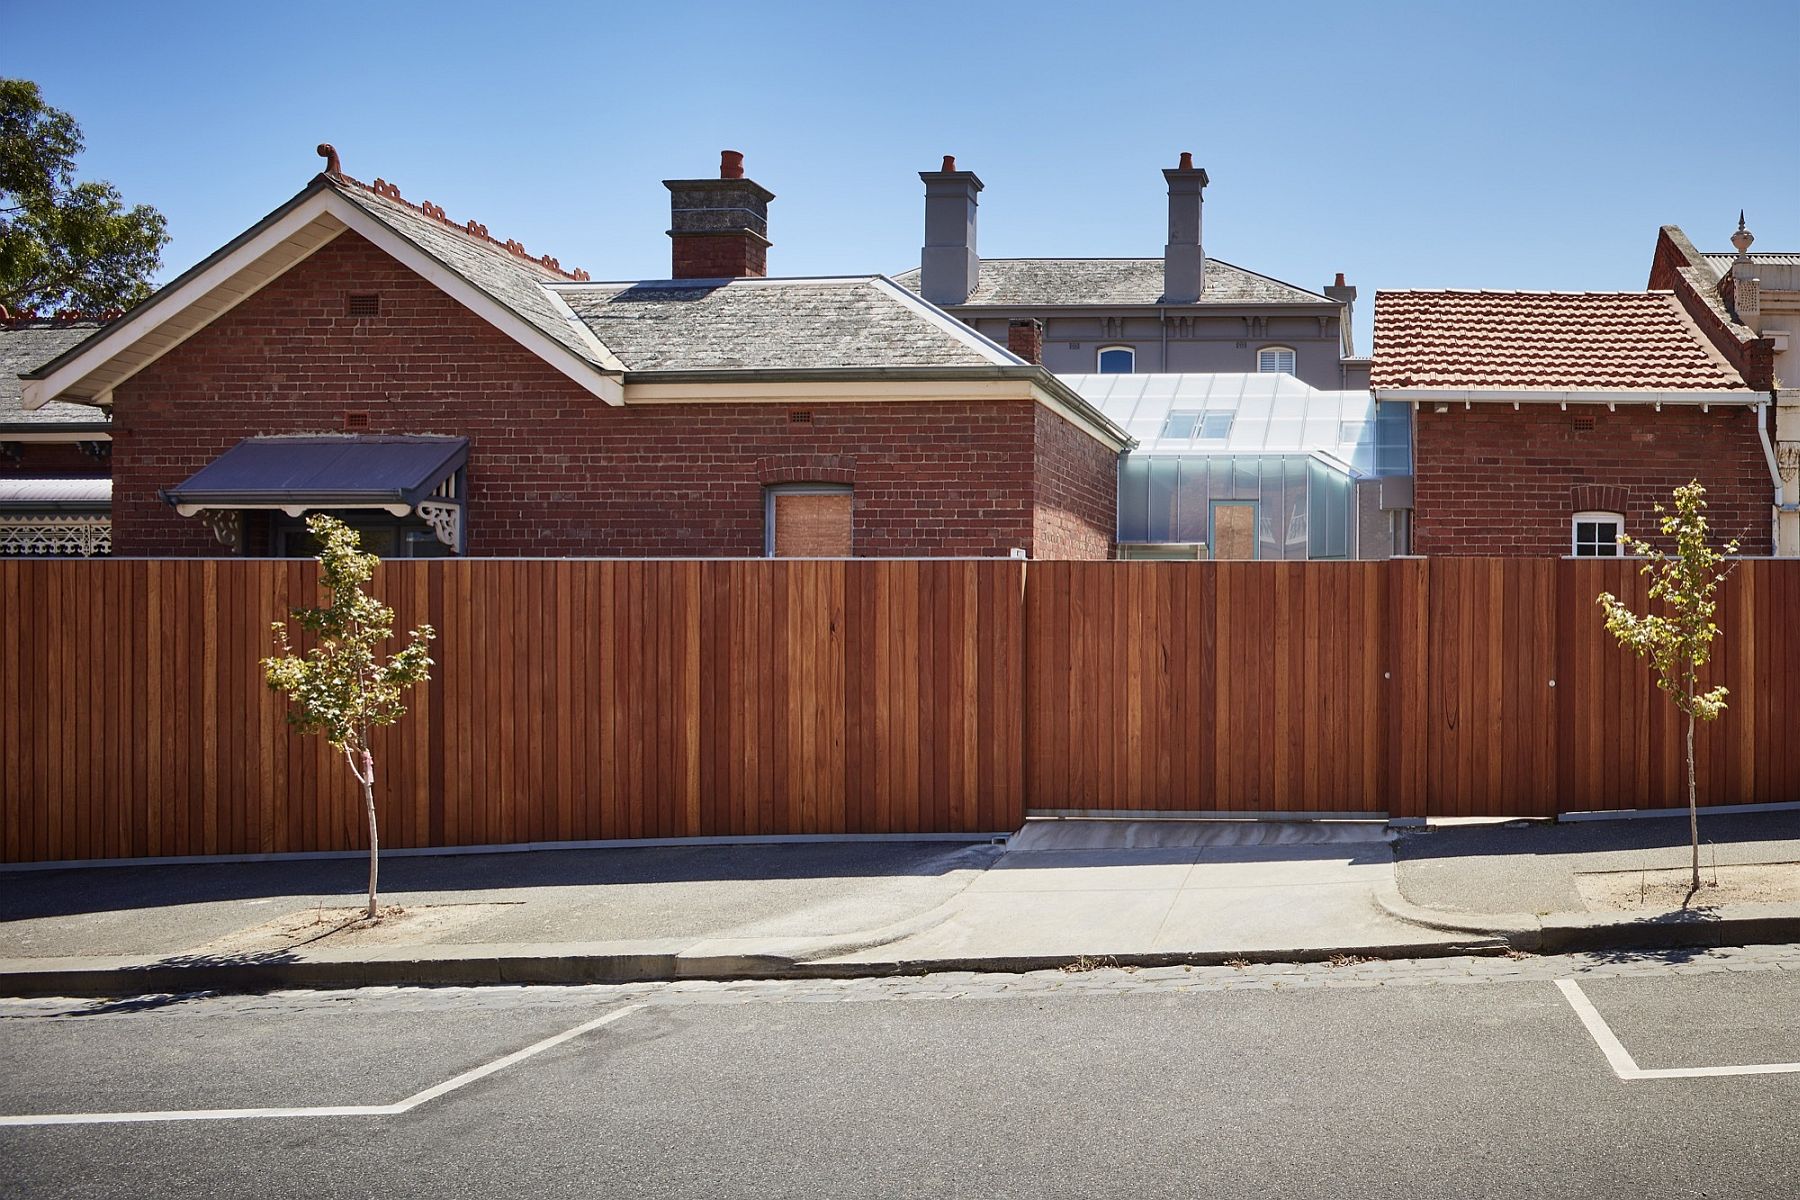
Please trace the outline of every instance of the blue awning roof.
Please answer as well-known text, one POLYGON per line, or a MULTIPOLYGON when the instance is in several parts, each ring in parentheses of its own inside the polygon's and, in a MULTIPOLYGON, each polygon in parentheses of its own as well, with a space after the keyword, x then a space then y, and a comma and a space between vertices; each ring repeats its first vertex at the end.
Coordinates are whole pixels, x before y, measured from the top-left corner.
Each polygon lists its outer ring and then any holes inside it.
POLYGON ((418 435, 310 435, 253 437, 240 442, 163 496, 168 502, 186 509, 226 509, 256 507, 409 507, 426 498, 467 461, 468 442, 466 438, 418 435))

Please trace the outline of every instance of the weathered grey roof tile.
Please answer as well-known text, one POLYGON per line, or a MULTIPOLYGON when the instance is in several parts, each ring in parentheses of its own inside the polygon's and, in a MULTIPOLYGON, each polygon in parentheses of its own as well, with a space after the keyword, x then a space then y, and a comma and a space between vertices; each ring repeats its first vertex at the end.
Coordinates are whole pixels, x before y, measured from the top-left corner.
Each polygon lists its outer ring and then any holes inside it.
POLYGON ((33 411, 23 411, 21 404, 22 381, 19 374, 32 370, 84 341, 104 326, 105 322, 94 320, 28 319, 14 318, 0 323, 0 427, 66 424, 100 424, 109 420, 104 410, 82 404, 53 402, 33 411))
MULTIPOLYGON (((980 262, 978 283, 967 304, 997 307, 1075 306, 1149 306, 1161 303, 1163 288, 1163 260, 1159 258, 1096 259, 1092 258, 1052 258, 1044 259, 984 259, 980 262)), ((1209 257, 1206 261, 1201 304, 1330 304, 1326 297, 1209 257)), ((914 291, 919 289, 919 270, 913 269, 894 277, 898 283, 914 291)))

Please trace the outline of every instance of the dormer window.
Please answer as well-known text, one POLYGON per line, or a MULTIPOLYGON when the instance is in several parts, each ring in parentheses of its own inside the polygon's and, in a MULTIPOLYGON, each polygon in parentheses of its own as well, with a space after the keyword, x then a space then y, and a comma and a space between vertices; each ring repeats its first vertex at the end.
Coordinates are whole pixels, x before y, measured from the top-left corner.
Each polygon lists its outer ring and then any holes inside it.
POLYGON ((1257 367, 1258 373, 1284 373, 1292 375, 1296 374, 1296 352, 1291 348, 1275 346, 1261 348, 1258 352, 1257 367))
POLYGON ((1100 374, 1129 374, 1134 372, 1135 352, 1131 347, 1112 346, 1101 348, 1098 352, 1097 369, 1100 374))

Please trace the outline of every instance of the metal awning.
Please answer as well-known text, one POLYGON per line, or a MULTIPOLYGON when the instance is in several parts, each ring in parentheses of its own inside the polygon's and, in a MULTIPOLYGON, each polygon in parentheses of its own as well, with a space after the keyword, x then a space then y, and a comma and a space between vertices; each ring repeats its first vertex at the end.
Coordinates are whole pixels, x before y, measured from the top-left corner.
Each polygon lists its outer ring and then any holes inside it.
POLYGON ((70 513, 103 514, 110 513, 112 482, 109 478, 25 478, 21 479, 0 479, 0 514, 27 513, 70 513))
POLYGON ((245 510, 279 510, 293 517, 320 510, 377 509, 398 516, 417 515, 431 525, 443 543, 461 550, 462 499, 459 475, 469 454, 467 438, 426 435, 309 435, 251 437, 238 443, 176 487, 161 494, 183 516, 205 516, 222 542, 235 546, 241 542, 241 513, 245 510))
POLYGON ((307 511, 336 508, 381 508, 405 516, 466 463, 468 440, 461 437, 346 435, 342 436, 252 437, 240 442, 163 496, 185 516, 205 509, 281 508, 297 516, 307 511))

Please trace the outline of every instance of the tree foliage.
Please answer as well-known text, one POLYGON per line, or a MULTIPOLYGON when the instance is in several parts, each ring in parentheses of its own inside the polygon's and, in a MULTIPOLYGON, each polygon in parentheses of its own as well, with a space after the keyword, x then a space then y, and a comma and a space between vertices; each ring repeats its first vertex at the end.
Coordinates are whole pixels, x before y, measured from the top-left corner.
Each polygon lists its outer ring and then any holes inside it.
POLYGON ((1712 644, 1718 635, 1716 590, 1731 572, 1723 562, 1740 548, 1734 539, 1717 549, 1711 544, 1704 488, 1697 480, 1674 490, 1675 511, 1671 514, 1660 504, 1655 506, 1661 533, 1675 544, 1674 554, 1623 533, 1618 540, 1627 552, 1644 559, 1639 572, 1651 578, 1647 597, 1659 609, 1640 614, 1608 591, 1596 598, 1604 612, 1606 627, 1622 645, 1650 663, 1658 685, 1687 718, 1686 757, 1692 850, 1692 888, 1700 888, 1696 777, 1694 757, 1694 722, 1716 720, 1726 710, 1728 690, 1722 683, 1700 692, 1698 675, 1710 660, 1712 644))
POLYGON ((303 651, 292 643, 286 622, 271 625, 278 653, 262 661, 268 686, 290 698, 288 724, 301 732, 321 735, 342 754, 363 790, 370 836, 369 919, 377 919, 378 832, 373 794, 375 767, 369 738, 373 728, 394 724, 405 714, 405 690, 428 679, 433 661, 427 652, 435 633, 428 624, 409 631, 406 645, 383 660, 382 651, 394 632, 394 611, 364 590, 379 559, 361 549, 358 533, 330 515, 314 514, 306 525, 320 546, 321 585, 329 600, 324 606, 294 609, 290 615, 313 643, 303 651))
POLYGON ((21 79, 0 78, 0 303, 15 312, 72 310, 96 312, 127 308, 147 298, 168 237, 164 215, 146 204, 126 207, 116 187, 103 181, 76 182, 74 161, 84 147, 81 130, 70 115, 46 104, 36 83, 21 79))

